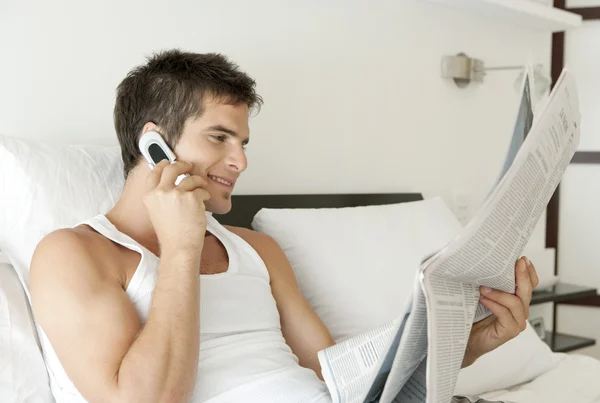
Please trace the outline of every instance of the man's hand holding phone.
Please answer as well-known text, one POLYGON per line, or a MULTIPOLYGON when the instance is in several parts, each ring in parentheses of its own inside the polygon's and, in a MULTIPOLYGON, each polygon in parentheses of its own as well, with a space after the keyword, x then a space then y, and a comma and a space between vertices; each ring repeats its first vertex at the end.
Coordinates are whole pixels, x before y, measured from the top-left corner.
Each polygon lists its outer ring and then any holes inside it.
POLYGON ((204 188, 207 184, 205 179, 197 175, 191 175, 185 178, 176 186, 175 182, 178 176, 190 172, 192 164, 181 161, 176 161, 172 163, 165 159, 155 165, 147 178, 148 191, 144 197, 144 201, 152 224, 159 240, 161 251, 191 248, 200 252, 203 245, 206 228, 205 202, 211 197, 204 188))

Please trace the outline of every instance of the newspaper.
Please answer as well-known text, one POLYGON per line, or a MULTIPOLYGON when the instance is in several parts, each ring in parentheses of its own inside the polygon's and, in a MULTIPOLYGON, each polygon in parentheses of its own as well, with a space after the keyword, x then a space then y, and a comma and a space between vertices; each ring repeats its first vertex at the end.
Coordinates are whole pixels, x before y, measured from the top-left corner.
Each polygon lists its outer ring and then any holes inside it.
POLYGON ((521 82, 519 104, 517 111, 513 132, 504 163, 498 179, 492 188, 492 192, 496 188, 499 182, 504 176, 512 164, 518 152, 533 124, 534 116, 534 106, 532 94, 535 94, 535 83, 531 61, 526 64, 525 73, 521 82))
MULTIPOLYGON (((527 135, 507 158, 509 163, 492 191, 475 216, 456 238, 434 254, 425 258, 419 267, 413 289, 399 318, 381 327, 319 352, 319 357, 325 381, 334 402, 429 403, 452 403, 457 376, 462 364, 472 324, 488 315, 483 309, 479 309, 479 289, 481 285, 511 293, 515 292, 514 266, 558 184, 579 143, 580 131, 580 117, 576 85, 572 73, 564 69, 545 105, 532 120, 531 109, 517 118, 515 133, 526 131, 527 135)), ((528 102, 521 97, 520 108, 528 102)))
MULTIPOLYGON (((526 64, 524 75, 520 88, 520 98, 514 125, 513 133, 500 174, 496 182, 492 188, 486 200, 490 198, 494 190, 512 165, 514 160, 533 124, 534 118, 534 108, 533 99, 531 94, 535 94, 535 83, 531 58, 529 58, 526 64)), ((483 305, 479 303, 475 316, 475 322, 478 322, 491 314, 487 308, 483 305)))

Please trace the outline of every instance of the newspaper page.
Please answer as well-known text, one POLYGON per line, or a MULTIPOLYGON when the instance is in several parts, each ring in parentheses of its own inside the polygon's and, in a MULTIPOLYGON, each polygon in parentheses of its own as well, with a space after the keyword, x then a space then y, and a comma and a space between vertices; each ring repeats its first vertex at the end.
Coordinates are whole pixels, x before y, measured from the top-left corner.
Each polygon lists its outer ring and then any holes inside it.
POLYGON ((564 70, 551 94, 546 106, 535 120, 529 134, 517 154, 511 167, 475 217, 464 229, 463 233, 430 259, 423 265, 421 279, 427 305, 428 339, 429 347, 427 359, 427 403, 450 402, 472 324, 479 295, 478 286, 483 285, 511 293, 515 291, 514 265, 529 239, 530 235, 558 184, 579 143, 580 131, 580 114, 574 77, 568 70, 564 70))
POLYGON ((532 96, 535 92, 535 88, 533 74, 533 67, 530 61, 526 64, 525 73, 520 88, 520 97, 512 135, 507 152, 505 160, 497 180, 492 187, 491 192, 493 191, 511 166, 518 152, 533 124, 534 116, 534 109, 532 96))
POLYGON ((372 384, 365 395, 358 400, 361 402, 379 402, 381 394, 389 376, 400 342, 404 333, 404 329, 410 315, 410 313, 406 313, 402 320, 402 322, 399 330, 393 338, 391 345, 379 367, 376 371, 373 372, 373 379, 370 383, 372 384))
POLYGON ((406 302, 403 314, 396 320, 373 330, 351 338, 319 352, 319 360, 321 365, 323 376, 333 401, 342 403, 351 402, 391 402, 427 354, 427 315, 424 295, 418 278, 415 278, 413 291, 406 302), (389 380, 393 379, 392 385, 389 380))
POLYGON ((425 402, 427 393, 426 384, 426 368, 427 362, 425 358, 412 374, 400 392, 391 403, 402 403, 425 402))
MULTIPOLYGON (((508 170, 512 165, 515 158, 532 126, 534 119, 534 108, 532 96, 535 92, 535 88, 533 72, 533 67, 530 59, 528 59, 520 88, 520 98, 513 130, 513 134, 511 138, 505 160, 498 178, 492 187, 486 199, 487 200, 491 195, 508 170)), ((492 314, 484 305, 479 303, 475 315, 474 322, 478 322, 492 314)))
POLYGON ((427 399, 421 402, 448 402, 454 391, 458 372, 461 368, 478 302, 479 295, 478 288, 475 284, 456 281, 433 273, 423 278, 423 282, 428 308, 428 330, 429 352, 427 360, 427 399))
MULTIPOLYGON (((405 403, 424 402, 426 399, 426 360, 424 360, 411 377, 405 388, 401 392, 392 403, 405 403)), ((515 403, 517 402, 499 401, 491 401, 475 396, 453 396, 451 403, 515 403)))
MULTIPOLYGON (((390 358, 386 359, 397 347, 406 321, 398 319, 346 340, 319 352, 318 356, 323 376, 333 401, 341 403, 367 402, 375 400, 380 391, 375 391, 369 401, 365 397, 376 383, 385 383, 386 371, 379 370, 387 360, 391 366, 390 358)), ((408 311, 404 318, 409 316, 408 311)))
POLYGON ((405 385, 419 365, 423 361, 427 354, 427 308, 425 302, 425 298, 418 276, 414 284, 412 308, 404 330, 400 344, 393 360, 387 381, 384 386, 379 402, 384 403, 392 402, 405 385))

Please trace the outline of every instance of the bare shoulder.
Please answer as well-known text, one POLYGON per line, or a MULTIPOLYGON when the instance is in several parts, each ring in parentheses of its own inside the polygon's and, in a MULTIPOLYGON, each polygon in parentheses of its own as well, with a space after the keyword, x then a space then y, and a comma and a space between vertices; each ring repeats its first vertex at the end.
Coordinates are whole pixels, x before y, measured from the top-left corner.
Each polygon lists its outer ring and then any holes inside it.
POLYGON ((262 256, 263 253, 271 253, 281 249, 275 240, 270 236, 264 233, 256 231, 243 227, 225 226, 226 229, 237 235, 243 239, 249 244, 262 256))
POLYGON ((63 292, 68 291, 73 295, 88 293, 93 291, 104 284, 106 279, 100 265, 99 252, 95 247, 97 242, 94 234, 90 231, 86 231, 79 228, 69 228, 55 231, 44 237, 37 246, 33 254, 30 271, 30 286, 33 309, 39 311, 59 297, 64 296, 63 292))
POLYGON ((275 239, 264 233, 240 227, 226 227, 226 228, 246 241, 258 254, 265 264, 271 278, 271 283, 281 283, 281 279, 286 283, 293 280, 295 282, 292 268, 284 252, 275 239))
POLYGON ((94 248, 93 235, 76 228, 70 228, 57 230, 45 236, 38 244, 33 254, 31 268, 31 277, 32 281, 38 277, 46 275, 49 272, 56 274, 69 269, 82 263, 90 263, 94 261, 94 248))
POLYGON ((57 230, 45 236, 38 244, 33 254, 30 274, 32 283, 36 282, 35 280, 50 273, 59 274, 62 270, 67 270, 73 266, 73 263, 79 263, 90 258, 91 253, 91 249, 86 242, 85 235, 78 230, 69 228, 57 230))

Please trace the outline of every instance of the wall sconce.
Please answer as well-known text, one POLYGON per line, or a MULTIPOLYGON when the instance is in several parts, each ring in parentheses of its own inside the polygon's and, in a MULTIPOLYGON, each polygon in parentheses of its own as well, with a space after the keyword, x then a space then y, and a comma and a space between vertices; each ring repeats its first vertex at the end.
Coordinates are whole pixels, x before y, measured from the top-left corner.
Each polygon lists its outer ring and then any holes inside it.
MULTIPOLYGON (((524 75, 526 66, 511 66, 485 67, 485 63, 481 60, 470 57, 463 53, 452 56, 443 56, 441 66, 441 76, 444 78, 451 78, 459 88, 465 88, 473 81, 479 83, 483 83, 484 77, 488 71, 516 70, 520 70, 520 74, 515 81, 515 89, 518 91, 524 75)), ((551 80, 547 74, 543 71, 544 66, 540 64, 533 65, 533 72, 535 84, 535 95, 538 99, 542 97, 546 91, 550 89, 551 80)))

